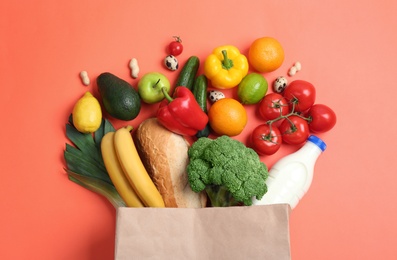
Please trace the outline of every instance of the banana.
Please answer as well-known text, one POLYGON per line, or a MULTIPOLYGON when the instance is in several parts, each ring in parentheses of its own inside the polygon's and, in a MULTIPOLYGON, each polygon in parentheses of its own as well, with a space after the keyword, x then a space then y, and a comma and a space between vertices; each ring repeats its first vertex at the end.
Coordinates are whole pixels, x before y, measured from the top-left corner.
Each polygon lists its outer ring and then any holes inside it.
POLYGON ((102 137, 101 146, 101 151, 104 163, 109 176, 113 183, 117 191, 128 207, 144 207, 144 204, 140 200, 124 174, 123 170, 120 165, 117 156, 114 146, 114 132, 109 132, 102 137))
POLYGON ((123 170, 127 178, 137 194, 141 200, 146 206, 151 207, 165 207, 164 201, 161 195, 154 184, 147 172, 140 158, 131 135, 130 132, 131 128, 127 127, 119 128, 115 133, 114 138, 114 145, 118 159, 123 170))

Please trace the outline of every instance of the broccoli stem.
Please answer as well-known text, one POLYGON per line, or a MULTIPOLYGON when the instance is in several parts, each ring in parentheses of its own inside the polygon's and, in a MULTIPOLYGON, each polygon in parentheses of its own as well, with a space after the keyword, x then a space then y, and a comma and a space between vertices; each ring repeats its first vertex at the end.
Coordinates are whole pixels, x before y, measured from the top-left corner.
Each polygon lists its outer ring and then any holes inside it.
POLYGON ((237 206, 241 205, 241 203, 235 200, 231 194, 224 186, 216 185, 207 185, 205 189, 206 192, 211 202, 212 207, 222 207, 237 206))

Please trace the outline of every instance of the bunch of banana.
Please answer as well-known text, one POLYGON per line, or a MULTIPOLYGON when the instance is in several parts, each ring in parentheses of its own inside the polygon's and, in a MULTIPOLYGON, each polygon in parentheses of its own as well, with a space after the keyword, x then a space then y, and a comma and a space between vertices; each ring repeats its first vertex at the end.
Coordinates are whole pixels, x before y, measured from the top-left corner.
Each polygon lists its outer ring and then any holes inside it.
POLYGON ((165 207, 163 199, 147 172, 140 158, 135 146, 134 142, 130 133, 131 127, 123 127, 113 132, 109 132, 102 138, 101 145, 101 151, 104 163, 110 177, 116 189, 128 207, 165 207))

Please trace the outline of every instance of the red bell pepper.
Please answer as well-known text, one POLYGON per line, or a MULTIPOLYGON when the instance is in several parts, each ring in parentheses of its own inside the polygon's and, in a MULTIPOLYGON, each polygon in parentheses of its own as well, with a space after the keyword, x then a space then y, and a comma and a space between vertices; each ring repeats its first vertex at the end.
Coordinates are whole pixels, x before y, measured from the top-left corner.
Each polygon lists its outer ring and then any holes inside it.
POLYGON ((174 91, 174 99, 167 92, 165 88, 162 89, 165 99, 161 104, 157 112, 157 118, 159 122, 169 130, 180 135, 193 136, 200 130, 204 129, 208 122, 208 116, 201 108, 197 102, 192 92, 186 87, 178 86, 174 91))

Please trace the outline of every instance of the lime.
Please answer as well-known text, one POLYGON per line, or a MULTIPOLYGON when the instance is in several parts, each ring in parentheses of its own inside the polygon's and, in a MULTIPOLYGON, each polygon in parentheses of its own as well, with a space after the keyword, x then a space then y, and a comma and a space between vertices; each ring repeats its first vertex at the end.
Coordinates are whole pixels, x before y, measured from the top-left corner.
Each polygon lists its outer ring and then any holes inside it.
POLYGON ((259 103, 266 94, 268 89, 268 83, 266 79, 260 74, 256 73, 251 73, 247 75, 246 75, 239 84, 238 87, 238 91, 237 93, 238 97, 243 104, 255 104, 259 103))
POLYGON ((102 113, 100 105, 98 101, 90 92, 86 92, 76 103, 73 109, 72 115, 73 117, 73 124, 77 130, 83 133, 91 133, 96 131, 100 126, 102 119, 102 113))

